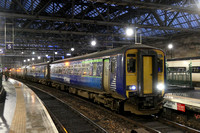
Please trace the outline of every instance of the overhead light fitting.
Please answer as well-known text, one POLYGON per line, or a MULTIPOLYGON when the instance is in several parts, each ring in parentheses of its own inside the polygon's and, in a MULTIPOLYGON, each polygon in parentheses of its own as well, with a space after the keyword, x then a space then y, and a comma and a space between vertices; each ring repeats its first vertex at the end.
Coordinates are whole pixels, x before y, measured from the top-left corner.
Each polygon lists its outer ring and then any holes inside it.
POLYGON ((173 47, 173 44, 169 44, 168 47, 170 49, 174 48, 173 47))
POLYGON ((128 36, 132 36, 133 34, 134 33, 132 28, 127 28, 126 31, 126 35, 128 36))
POLYGON ((96 41, 94 39, 92 42, 91 40, 91 45, 94 46, 96 45, 96 41))
POLYGON ((76 49, 72 48, 71 47, 71 51, 74 51, 76 49))

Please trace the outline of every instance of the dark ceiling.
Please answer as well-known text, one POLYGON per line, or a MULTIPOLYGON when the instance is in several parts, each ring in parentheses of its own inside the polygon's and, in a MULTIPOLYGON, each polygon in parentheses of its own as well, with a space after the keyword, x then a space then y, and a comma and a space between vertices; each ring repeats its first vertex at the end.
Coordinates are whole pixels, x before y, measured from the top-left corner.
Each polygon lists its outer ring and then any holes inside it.
POLYGON ((6 50, 6 56, 21 56, 22 50, 24 53, 23 57, 30 56, 32 51, 35 51, 42 56, 58 51, 58 56, 63 56, 70 52, 71 47, 76 48, 72 55, 78 55, 120 46, 130 44, 134 42, 134 37, 125 37, 125 31, 126 27, 132 27, 137 28, 138 32, 142 32, 142 42, 145 44, 157 41, 164 41, 175 38, 177 36, 183 35, 200 34, 200 0, 123 0, 1 0, 0 3, 0 32, 1 30, 0 45, 5 48, 5 43, 14 45, 13 50, 6 50), (97 39, 97 46, 93 47, 89 44, 92 39, 97 39), (5 37, 5 32, 6 34, 6 40, 5 37))

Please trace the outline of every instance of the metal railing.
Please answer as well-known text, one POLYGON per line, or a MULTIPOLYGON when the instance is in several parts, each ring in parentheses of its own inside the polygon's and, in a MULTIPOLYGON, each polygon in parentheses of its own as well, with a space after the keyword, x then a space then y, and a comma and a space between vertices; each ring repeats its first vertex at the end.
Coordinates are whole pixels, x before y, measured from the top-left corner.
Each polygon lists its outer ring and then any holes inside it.
POLYGON ((189 64, 189 70, 185 71, 171 71, 171 70, 167 68, 167 81, 168 85, 177 85, 181 86, 192 87, 192 64, 189 64))

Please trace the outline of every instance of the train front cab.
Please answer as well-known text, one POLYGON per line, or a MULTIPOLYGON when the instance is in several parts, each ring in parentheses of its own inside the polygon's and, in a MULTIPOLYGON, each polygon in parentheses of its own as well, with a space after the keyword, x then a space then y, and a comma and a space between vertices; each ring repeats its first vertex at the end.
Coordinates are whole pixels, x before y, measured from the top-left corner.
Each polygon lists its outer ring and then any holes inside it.
POLYGON ((161 107, 162 100, 162 96, 164 92, 164 62, 165 64, 164 58, 164 54, 165 53, 160 50, 154 49, 130 49, 126 51, 125 56, 125 63, 126 91, 126 95, 128 100, 124 103, 124 110, 126 111, 130 111, 133 113, 140 115, 147 115, 157 113, 161 107))

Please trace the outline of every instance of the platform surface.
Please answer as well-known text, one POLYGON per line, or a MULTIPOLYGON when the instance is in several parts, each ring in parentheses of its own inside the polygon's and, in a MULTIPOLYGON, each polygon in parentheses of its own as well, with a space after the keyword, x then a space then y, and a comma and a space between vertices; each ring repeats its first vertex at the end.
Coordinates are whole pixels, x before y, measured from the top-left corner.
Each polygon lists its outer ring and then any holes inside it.
POLYGON ((0 103, 0 133, 58 133, 58 132, 48 112, 44 106, 41 101, 34 92, 25 85, 22 83, 12 79, 10 79, 7 82, 3 81, 3 85, 5 90, 7 93, 6 100, 5 98, 5 103, 0 103))
POLYGON ((183 104, 193 106, 199 108, 200 108, 200 90, 180 90, 176 91, 172 93, 166 93, 164 97, 164 99, 170 101, 183 104))

